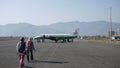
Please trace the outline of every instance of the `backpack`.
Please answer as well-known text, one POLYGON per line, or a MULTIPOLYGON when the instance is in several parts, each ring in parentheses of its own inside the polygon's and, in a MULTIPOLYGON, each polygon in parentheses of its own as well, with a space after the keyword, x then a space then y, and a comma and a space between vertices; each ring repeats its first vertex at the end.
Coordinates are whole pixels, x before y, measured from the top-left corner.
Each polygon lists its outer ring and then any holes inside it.
POLYGON ((18 52, 23 53, 24 53, 25 49, 25 42, 19 42, 18 48, 18 52))
POLYGON ((32 42, 31 41, 27 41, 26 43, 26 47, 28 50, 32 50, 32 42))

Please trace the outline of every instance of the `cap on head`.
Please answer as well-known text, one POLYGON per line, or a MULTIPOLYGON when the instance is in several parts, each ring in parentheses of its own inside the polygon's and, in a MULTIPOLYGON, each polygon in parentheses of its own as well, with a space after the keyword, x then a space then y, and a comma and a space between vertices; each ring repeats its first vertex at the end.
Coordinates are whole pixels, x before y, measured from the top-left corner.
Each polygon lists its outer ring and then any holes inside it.
POLYGON ((24 41, 24 37, 22 37, 21 36, 20 41, 24 41))
POLYGON ((30 37, 27 39, 30 41, 32 41, 32 38, 30 37))

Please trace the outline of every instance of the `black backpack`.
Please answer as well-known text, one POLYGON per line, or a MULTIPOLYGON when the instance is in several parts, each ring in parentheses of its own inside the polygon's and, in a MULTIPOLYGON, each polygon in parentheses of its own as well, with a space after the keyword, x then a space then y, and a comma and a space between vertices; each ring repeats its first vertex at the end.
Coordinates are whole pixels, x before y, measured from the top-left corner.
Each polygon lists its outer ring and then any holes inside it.
POLYGON ((23 53, 24 53, 25 49, 25 42, 19 42, 18 48, 18 52, 23 53))

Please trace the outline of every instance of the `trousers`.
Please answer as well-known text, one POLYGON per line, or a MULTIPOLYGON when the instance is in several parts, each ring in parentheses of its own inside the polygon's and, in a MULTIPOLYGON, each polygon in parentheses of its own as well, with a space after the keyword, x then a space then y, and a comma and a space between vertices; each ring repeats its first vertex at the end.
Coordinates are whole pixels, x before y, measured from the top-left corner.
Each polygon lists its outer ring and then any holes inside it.
POLYGON ((29 53, 30 55, 31 60, 34 60, 33 55, 33 50, 27 50, 27 61, 29 62, 30 61, 29 58, 29 53))
POLYGON ((23 68, 22 67, 24 64, 24 57, 25 55, 21 53, 19 55, 19 62, 20 60, 19 64, 19 68, 23 68))

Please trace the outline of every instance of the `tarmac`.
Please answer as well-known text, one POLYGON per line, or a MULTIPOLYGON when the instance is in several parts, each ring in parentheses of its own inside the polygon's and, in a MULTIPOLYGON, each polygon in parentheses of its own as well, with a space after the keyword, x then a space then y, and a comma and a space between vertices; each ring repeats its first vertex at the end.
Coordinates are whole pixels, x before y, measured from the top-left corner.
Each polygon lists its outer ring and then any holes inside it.
MULTIPOLYGON (((73 43, 55 43, 52 41, 48 41, 48 40, 44 43, 37 43, 35 40, 34 42, 36 50, 34 53, 34 61, 31 61, 29 64, 27 61, 25 56, 25 62, 24 60, 25 66, 22 68, 120 68, 120 45, 116 45, 103 43, 93 42, 84 40, 76 39, 75 39, 73 43)), ((19 40, 17 39, 13 39, 13 38, 11 39, 5 40, 0 40, 0 68, 18 68, 19 64, 19 60, 18 56, 16 52, 16 45, 19 40)))

